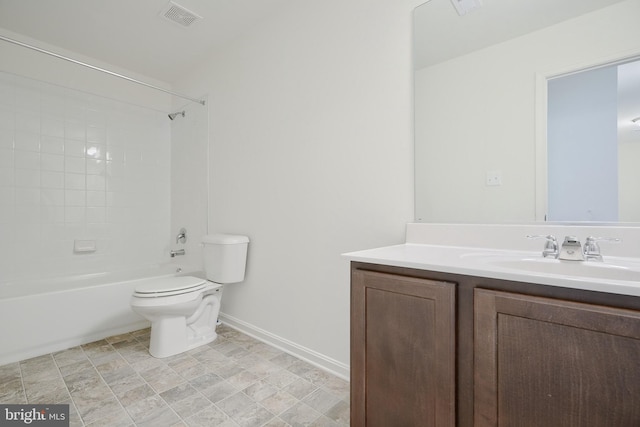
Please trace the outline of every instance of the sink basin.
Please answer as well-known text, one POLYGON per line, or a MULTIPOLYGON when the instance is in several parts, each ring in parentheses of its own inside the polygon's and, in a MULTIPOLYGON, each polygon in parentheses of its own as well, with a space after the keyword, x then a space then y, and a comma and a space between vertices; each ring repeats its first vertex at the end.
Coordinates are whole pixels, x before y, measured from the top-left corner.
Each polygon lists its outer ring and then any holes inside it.
POLYGON ((560 275, 566 278, 571 277, 582 279, 588 278, 593 279, 640 282, 640 264, 625 261, 609 262, 575 261, 568 261, 546 258, 518 258, 496 257, 488 257, 484 259, 486 263, 495 267, 548 275, 560 275))

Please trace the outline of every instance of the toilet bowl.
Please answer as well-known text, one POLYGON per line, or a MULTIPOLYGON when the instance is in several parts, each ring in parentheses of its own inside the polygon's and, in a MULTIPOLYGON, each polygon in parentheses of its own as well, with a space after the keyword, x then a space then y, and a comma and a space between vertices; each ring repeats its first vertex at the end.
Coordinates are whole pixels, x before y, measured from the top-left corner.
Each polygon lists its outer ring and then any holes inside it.
POLYGON ((247 248, 249 239, 245 236, 218 234, 203 237, 203 247, 204 267, 206 279, 190 276, 177 276, 143 281, 136 287, 130 301, 131 309, 151 322, 151 334, 149 352, 152 356, 159 358, 169 357, 211 342, 218 338, 215 329, 220 308, 223 285, 244 281, 247 248))
POLYGON ((160 358, 171 356, 214 341, 217 336, 215 328, 220 306, 221 284, 216 284, 197 277, 185 276, 181 277, 168 277, 161 280, 149 280, 137 286, 135 291, 131 298, 131 308, 151 322, 151 335, 149 351, 152 356, 160 358))

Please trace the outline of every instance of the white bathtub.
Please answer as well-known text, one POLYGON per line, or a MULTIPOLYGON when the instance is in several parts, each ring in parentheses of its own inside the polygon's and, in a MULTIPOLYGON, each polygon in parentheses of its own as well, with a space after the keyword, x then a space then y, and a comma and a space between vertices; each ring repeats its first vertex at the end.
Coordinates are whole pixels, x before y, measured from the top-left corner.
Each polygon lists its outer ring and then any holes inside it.
POLYGON ((171 263, 142 269, 84 275, 44 280, 0 283, 0 366, 9 363, 65 349, 104 338, 113 335, 128 332, 149 326, 148 322, 131 310, 129 303, 130 298, 139 281, 155 277, 178 275, 202 275, 193 268, 171 263))

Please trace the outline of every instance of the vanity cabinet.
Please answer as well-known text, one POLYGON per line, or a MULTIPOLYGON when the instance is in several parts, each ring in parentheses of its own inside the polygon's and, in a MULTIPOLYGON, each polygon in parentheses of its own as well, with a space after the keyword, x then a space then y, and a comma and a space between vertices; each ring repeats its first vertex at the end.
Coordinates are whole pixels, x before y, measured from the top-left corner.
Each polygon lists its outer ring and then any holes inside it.
POLYGON ((351 425, 375 427, 406 426, 455 426, 455 421, 455 304, 455 284, 425 279, 399 276, 363 270, 355 270, 352 275, 351 396, 351 425))
POLYGON ((599 427, 640 425, 640 313, 636 311, 490 290, 475 289, 475 426, 582 426, 599 427))
POLYGON ((351 389, 351 426, 462 426, 466 427, 503 426, 579 426, 600 427, 640 425, 640 298, 589 291, 356 262, 352 262, 351 389))

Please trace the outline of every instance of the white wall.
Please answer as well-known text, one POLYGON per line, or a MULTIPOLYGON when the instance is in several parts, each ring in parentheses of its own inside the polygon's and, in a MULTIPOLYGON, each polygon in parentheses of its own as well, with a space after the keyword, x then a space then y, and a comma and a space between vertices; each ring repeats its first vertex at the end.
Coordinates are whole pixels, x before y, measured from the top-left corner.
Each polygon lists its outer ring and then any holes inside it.
POLYGON ((416 180, 425 184, 417 186, 416 209, 418 217, 427 222, 469 222, 492 223, 533 221, 536 217, 535 145, 536 141, 536 73, 564 72, 640 52, 640 28, 636 19, 640 14, 640 1, 630 0, 577 18, 416 72, 416 141, 426 141, 426 145, 416 144, 416 158, 420 165, 416 170, 416 180), (502 170, 502 187, 485 187, 486 171, 502 170))
POLYGON ((619 205, 620 215, 619 221, 624 222, 636 222, 640 215, 640 199, 637 188, 640 181, 640 170, 637 159, 640 159, 640 143, 627 143, 619 145, 619 168, 620 174, 619 181, 620 207, 619 205))
POLYGON ((298 1, 210 59, 175 86, 189 93, 208 93, 210 116, 210 231, 246 234, 251 238, 246 282, 226 287, 223 301, 224 320, 292 349, 346 376, 349 360, 349 264, 339 255, 347 251, 404 242, 404 225, 413 219, 411 11, 418 2, 399 2, 395 0, 334 0, 326 1, 298 1))

